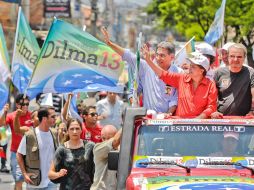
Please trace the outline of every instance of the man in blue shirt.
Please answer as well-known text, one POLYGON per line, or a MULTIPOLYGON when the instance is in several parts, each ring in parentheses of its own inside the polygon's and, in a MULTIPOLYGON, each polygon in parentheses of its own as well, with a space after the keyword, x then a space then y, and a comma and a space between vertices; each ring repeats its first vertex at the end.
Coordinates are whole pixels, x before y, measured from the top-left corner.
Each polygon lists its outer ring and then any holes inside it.
MULTIPOLYGON (((139 83, 138 91, 143 93, 143 105, 146 109, 150 110, 154 110, 158 113, 165 113, 171 115, 175 112, 177 104, 177 99, 178 97, 176 89, 172 87, 167 85, 161 80, 159 78, 149 66, 145 61, 146 60, 141 59, 140 63, 139 72, 138 74, 139 78, 138 85, 139 83)), ((155 56, 155 61, 162 69, 178 73, 183 72, 180 68, 174 65, 173 66, 173 62, 175 57, 175 48, 173 44, 164 41, 158 44, 155 56)), ((123 60, 129 64, 129 68, 134 72, 136 61, 136 55, 128 50, 123 48, 112 42, 110 40, 109 34, 105 28, 102 28, 102 32, 104 36, 104 39, 107 45, 108 45, 121 56, 123 60)))

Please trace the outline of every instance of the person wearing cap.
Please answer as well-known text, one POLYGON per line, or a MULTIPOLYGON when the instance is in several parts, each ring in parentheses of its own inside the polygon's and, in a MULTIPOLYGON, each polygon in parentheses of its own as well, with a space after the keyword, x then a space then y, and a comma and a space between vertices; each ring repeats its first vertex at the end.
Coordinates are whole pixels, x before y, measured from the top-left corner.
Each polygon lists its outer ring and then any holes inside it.
POLYGON ((210 66, 209 70, 208 70, 206 75, 209 79, 213 80, 214 75, 214 71, 211 69, 211 65, 214 63, 216 54, 212 46, 209 44, 205 42, 203 42, 195 46, 196 51, 199 52, 205 56, 209 61, 210 66))
POLYGON ((224 132, 223 135, 223 139, 221 143, 222 149, 221 151, 210 154, 209 156, 218 157, 229 156, 229 157, 233 156, 237 156, 239 154, 236 151, 237 146, 239 141, 239 133, 233 132, 224 132))
MULTIPOLYGON (((144 59, 141 59, 140 62, 138 76, 138 89, 137 91, 143 94, 142 99, 143 97, 143 107, 149 110, 154 110, 158 113, 163 113, 166 115, 171 115, 175 112, 177 105, 177 90, 170 86, 166 86, 166 84, 161 81, 150 67, 149 67, 144 59), (168 88, 172 88, 169 92, 168 88)), ((173 64, 175 56, 175 48, 173 44, 169 42, 163 41, 158 44, 155 55, 155 60, 159 67, 166 71, 177 73, 183 72, 181 68, 178 67, 173 64)), ((124 61, 126 61, 131 71, 135 71, 136 61, 136 55, 127 49, 125 49, 114 43, 110 40, 110 36, 105 28, 102 28, 102 35, 103 33, 105 43, 120 55, 124 61)), ((154 54, 151 55, 151 51, 149 51, 150 57, 154 54)), ((131 96, 128 97, 131 98, 131 96)))
POLYGON ((227 43, 223 45, 224 46, 220 49, 219 53, 220 51, 222 61, 221 66, 222 67, 227 66, 229 65, 228 56, 228 51, 229 47, 235 44, 234 42, 227 42, 227 43))
POLYGON ((245 46, 241 44, 237 43, 229 46, 229 56, 228 54, 229 66, 227 67, 222 67, 216 70, 214 78, 218 91, 218 105, 217 110, 219 111, 212 114, 212 118, 220 118, 224 115, 241 116, 249 115, 253 115, 254 107, 254 69, 243 65, 244 64, 244 60, 247 54, 247 50, 245 46))
POLYGON ((207 72, 209 68, 209 62, 207 58, 200 53, 196 52, 191 53, 187 59, 191 62, 190 66, 190 70, 189 74, 177 73, 166 71, 162 69, 157 65, 153 63, 148 52, 147 46, 145 45, 141 48, 145 59, 148 64, 154 71, 159 77, 164 82, 178 89, 178 106, 176 112, 176 116, 183 117, 194 117, 203 119, 204 118, 209 118, 216 108, 217 94, 217 90, 214 82, 209 79, 205 77, 207 72))

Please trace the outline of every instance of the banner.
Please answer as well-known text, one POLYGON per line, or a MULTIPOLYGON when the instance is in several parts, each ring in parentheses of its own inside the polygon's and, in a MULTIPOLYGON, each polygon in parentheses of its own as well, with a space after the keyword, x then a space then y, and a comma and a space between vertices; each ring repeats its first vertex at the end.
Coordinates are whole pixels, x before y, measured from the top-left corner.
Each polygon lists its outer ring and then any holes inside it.
POLYGON ((70 0, 44 0, 44 17, 47 18, 51 18, 55 16, 56 17, 67 17, 67 18, 71 17, 70 2, 70 0))
POLYGON ((217 11, 215 15, 214 21, 213 22, 209 29, 209 30, 206 35, 204 39, 206 42, 212 45, 223 35, 224 25, 224 18, 225 8, 226 0, 223 0, 221 6, 217 11))
POLYGON ((39 56, 36 66, 33 72, 31 81, 27 90, 28 95, 35 93, 46 93, 50 92, 55 93, 62 93, 84 91, 102 91, 102 90, 121 93, 123 89, 119 87, 118 81, 124 67, 124 63, 119 55, 104 43, 98 40, 93 36, 70 24, 61 20, 55 19, 52 24, 39 56))
POLYGON ((19 10, 18 21, 17 25, 15 41, 14 48, 12 63, 12 81, 19 91, 19 93, 24 93, 26 88, 28 84, 37 59, 40 52, 40 49, 37 41, 29 25, 28 24, 26 19, 20 7, 19 10))
POLYGON ((175 65, 180 67, 182 64, 186 62, 186 60, 184 59, 186 59, 188 54, 194 52, 195 50, 195 40, 194 42, 195 37, 193 37, 177 52, 176 54, 174 63, 175 65))
POLYGON ((0 77, 2 77, 2 81, 4 82, 9 78, 11 77, 10 68, 10 62, 8 53, 5 39, 3 31, 1 24, 0 25, 0 68, 1 72, 0 77))

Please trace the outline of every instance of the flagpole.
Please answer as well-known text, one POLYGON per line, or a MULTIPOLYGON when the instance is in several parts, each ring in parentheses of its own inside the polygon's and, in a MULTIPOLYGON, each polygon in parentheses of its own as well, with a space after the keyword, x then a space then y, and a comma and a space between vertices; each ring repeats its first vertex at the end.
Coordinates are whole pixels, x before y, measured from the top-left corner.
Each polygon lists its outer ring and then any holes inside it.
POLYGON ((195 36, 194 36, 186 43, 185 44, 176 54, 175 57, 177 57, 177 55, 190 43, 194 38, 195 40, 195 36))

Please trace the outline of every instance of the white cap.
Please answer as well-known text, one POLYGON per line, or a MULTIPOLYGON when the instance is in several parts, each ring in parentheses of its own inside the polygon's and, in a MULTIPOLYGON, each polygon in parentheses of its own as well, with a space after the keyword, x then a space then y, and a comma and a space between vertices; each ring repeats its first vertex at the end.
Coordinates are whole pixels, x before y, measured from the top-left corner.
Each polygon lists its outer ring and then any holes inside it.
POLYGON ((225 43, 221 49, 222 51, 222 49, 228 51, 230 46, 234 45, 236 43, 232 42, 227 42, 226 45, 225 43))
POLYGON ((195 46, 196 51, 201 53, 203 54, 210 55, 215 57, 216 54, 215 51, 211 45, 207 43, 203 42, 195 46))
POLYGON ((203 67, 206 71, 206 72, 208 71, 210 66, 209 61, 205 56, 198 52, 193 52, 189 54, 188 55, 187 60, 188 60, 197 65, 199 65, 203 67))

